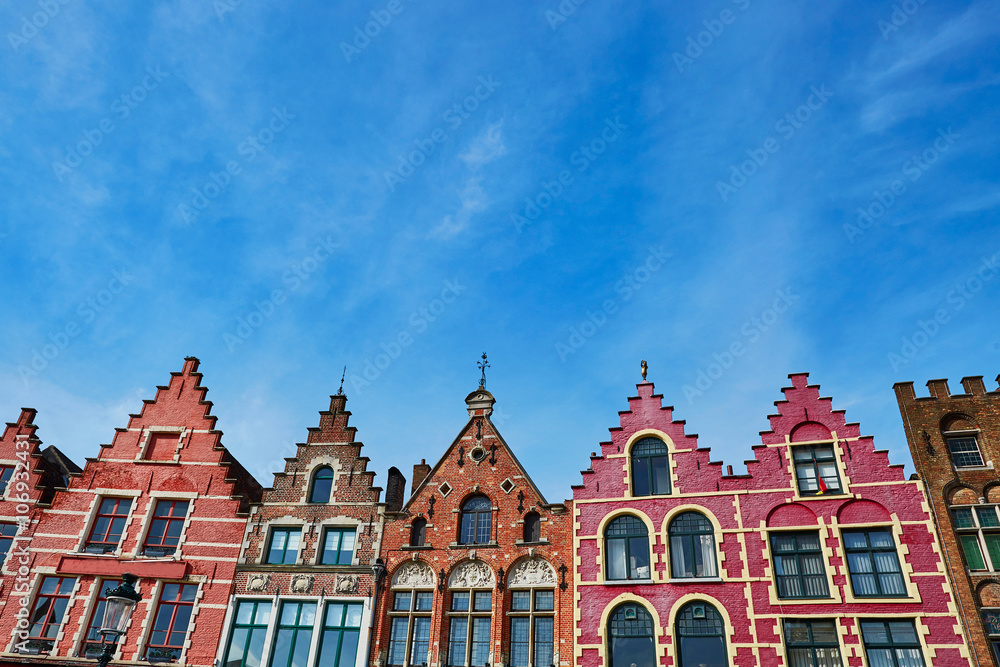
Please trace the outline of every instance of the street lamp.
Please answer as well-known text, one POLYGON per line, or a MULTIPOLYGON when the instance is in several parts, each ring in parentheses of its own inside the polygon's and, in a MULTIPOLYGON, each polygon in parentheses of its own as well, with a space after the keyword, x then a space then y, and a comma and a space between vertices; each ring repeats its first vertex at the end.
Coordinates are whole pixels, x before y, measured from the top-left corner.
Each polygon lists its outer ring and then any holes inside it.
POLYGON ((134 584, 138 581, 138 577, 129 573, 123 573, 121 585, 106 591, 106 598, 104 616, 98 631, 104 649, 98 660, 99 667, 107 667, 114 653, 118 638, 125 634, 125 628, 130 618, 135 605, 141 600, 141 594, 135 590, 134 584))
POLYGON ((378 557, 375 562, 371 567, 373 576, 372 603, 370 618, 369 623, 367 649, 365 661, 365 667, 369 667, 371 655, 371 649, 373 641, 372 633, 376 618, 377 603, 378 599, 381 581, 387 573, 387 569, 382 558, 378 557))

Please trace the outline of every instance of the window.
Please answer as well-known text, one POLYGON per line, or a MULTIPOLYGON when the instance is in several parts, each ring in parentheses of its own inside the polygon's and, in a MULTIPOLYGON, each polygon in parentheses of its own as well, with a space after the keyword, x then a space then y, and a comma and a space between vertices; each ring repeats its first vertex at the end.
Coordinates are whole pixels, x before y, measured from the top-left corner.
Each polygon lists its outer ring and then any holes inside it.
POLYGON ((981 612, 983 624, 989 639, 995 658, 1000 660, 1000 609, 991 609, 983 608, 981 612))
POLYGON ((461 511, 461 518, 459 544, 485 544, 490 542, 492 514, 492 508, 491 501, 485 496, 479 495, 468 499, 463 505, 461 511))
POLYGON ((654 625, 652 617, 641 604, 622 604, 614 610, 609 618, 610 667, 656 667, 657 662, 654 640, 654 625))
POLYGON ((795 667, 841 667, 842 663, 839 648, 837 629, 834 620, 784 620, 784 635, 789 664, 795 667))
POLYGON ((679 667, 728 667, 723 619, 711 605, 700 602, 692 602, 682 608, 678 614, 676 624, 676 631, 679 643, 679 667))
POLYGON ((272 532, 266 559, 266 564, 294 564, 297 559, 298 550, 301 532, 301 528, 275 528, 272 532))
POLYGON ((75 578, 52 576, 43 576, 38 594, 29 619, 28 638, 27 644, 30 652, 35 653, 47 652, 52 649, 66 610, 68 603, 76 582, 75 578))
POLYGON ((617 518, 610 522, 605 531, 605 557, 607 564, 607 579, 612 580, 641 579, 650 579, 651 575, 650 566, 648 532, 645 524, 639 518, 629 515, 625 515, 617 518))
POLYGON ((947 437, 946 441, 951 458, 955 468, 972 467, 981 467, 985 465, 975 436, 964 436, 962 437, 947 437))
POLYGON ((5 492, 14 472, 15 468, 14 466, 8 466, 0 466, 0 497, 2 497, 5 492))
POLYGON ((809 445, 807 446, 796 446, 792 448, 796 475, 800 496, 830 494, 842 493, 833 445, 809 445))
POLYGON ((799 533, 777 533, 771 535, 771 545, 777 589, 779 598, 829 598, 829 591, 821 545, 818 532, 803 532, 799 533))
POLYGON ((433 593, 429 591, 419 591, 408 590, 393 592, 393 604, 390 613, 390 632, 388 652, 388 665, 396 667, 407 665, 419 666, 427 663, 430 640, 430 615, 433 604, 433 593))
POLYGON ((132 503, 131 498, 103 498, 101 502, 88 540, 85 547, 85 552, 102 554, 115 552, 121 540, 122 534, 132 503))
POLYGON ((332 468, 328 466, 321 466, 314 474, 310 493, 309 502, 314 503, 328 503, 331 497, 334 474, 332 468))
POLYGON ((511 591, 510 622, 510 667, 550 667, 554 662, 554 590, 515 590, 511 591))
POLYGON ((856 597, 906 597, 906 591, 893 537, 889 529, 873 529, 875 530, 843 531, 843 537, 853 591, 856 597))
POLYGON ((323 547, 320 557, 320 564, 333 564, 348 565, 352 564, 356 535, 356 528, 327 528, 324 534, 323 547))
POLYGON ((268 601, 238 601, 232 629, 224 660, 223 667, 259 667, 263 653, 265 638, 271 614, 272 603, 268 601))
POLYGON ((671 564, 671 574, 672 578, 717 577, 713 526, 705 516, 696 512, 683 512, 672 520, 668 529, 670 540, 671 564))
POLYGON ((541 540, 540 529, 540 515, 536 512, 529 512, 524 516, 523 537, 523 542, 538 542, 541 540))
POLYGON ((449 633, 447 666, 482 666, 488 664, 490 648, 490 638, 492 606, 492 590, 487 590, 451 591, 451 605, 449 614, 449 633))
POLYGON ((146 659, 153 661, 177 661, 182 652, 198 588, 198 584, 165 583, 157 608, 154 622, 146 652, 146 659))
POLYGON ((270 667, 307 667, 308 659, 315 620, 316 602, 282 602, 280 609, 280 614, 276 631, 273 649, 270 659, 270 667))
POLYGON ((410 546, 418 547, 426 545, 426 535, 427 521, 423 518, 418 518, 413 521, 411 528, 410 546))
POLYGON ((81 657, 95 658, 100 655, 103 649, 101 645, 102 636, 98 633, 103 620, 106 602, 106 593, 108 589, 112 589, 121 584, 121 579, 109 579, 97 581, 98 595, 91 617, 84 643, 81 657))
POLYGON ((924 663, 919 641, 913 621, 870 621, 862 620, 860 624, 867 661, 873 667, 923 667, 924 663))
POLYGON ((0 567, 4 564, 6 557, 12 546, 18 530, 18 524, 14 523, 0 523, 0 567))
POLYGON ((631 450, 631 460, 633 481, 632 496, 642 496, 667 494, 671 493, 668 457, 668 449, 662 441, 656 438, 649 437, 640 440, 634 444, 631 450))
POLYGON ((1000 570, 1000 521, 997 514, 998 507, 993 504, 971 507, 960 507, 952 508, 953 523, 969 569, 975 571, 991 570, 996 571, 1000 570))
POLYGON ((188 510, 189 502, 185 500, 158 500, 153 513, 153 519, 143 547, 143 554, 147 556, 160 557, 174 554, 178 544, 188 510))
POLYGON ((333 602, 326 605, 323 628, 319 648, 319 654, 316 664, 326 667, 354 667, 356 660, 359 643, 362 614, 362 604, 358 603, 349 604, 333 602))

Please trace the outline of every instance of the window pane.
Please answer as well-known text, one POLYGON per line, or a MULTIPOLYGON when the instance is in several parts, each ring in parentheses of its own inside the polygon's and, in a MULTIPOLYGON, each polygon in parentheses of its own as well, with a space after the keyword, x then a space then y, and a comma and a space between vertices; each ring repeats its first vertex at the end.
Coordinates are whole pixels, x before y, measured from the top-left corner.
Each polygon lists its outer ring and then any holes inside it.
POLYGON ((985 528, 990 527, 996 527, 1000 526, 1000 520, 998 522, 996 508, 991 506, 992 507, 976 508, 976 512, 978 517, 980 526, 985 528))
MULTIPOLYGON (((634 664, 638 667, 656 667, 657 661, 652 637, 614 637, 611 641, 611 648, 612 658, 611 663, 613 667, 629 667, 634 664)), ((691 664, 700 665, 697 660, 691 664)))
POLYGON ((633 458, 633 496, 645 496, 651 494, 650 481, 649 482, 650 474, 649 459, 645 457, 633 458))
POLYGON ((511 601, 511 611, 530 611, 530 601, 531 591, 513 591, 511 601))
POLYGON ((418 665, 427 664, 428 656, 430 633, 430 618, 426 617, 416 617, 413 621, 413 633, 411 645, 410 663, 414 665, 418 665))
POLYGON ((530 619, 527 617, 515 617, 511 619, 511 644, 510 663, 511 667, 528 667, 529 663, 529 623, 530 619))
POLYGON ((490 618, 472 617, 472 640, 470 650, 470 665, 475 666, 479 665, 484 666, 488 665, 489 652, 490 646, 490 618))
POLYGON ((399 666, 404 664, 408 618, 404 618, 394 617, 391 621, 390 635, 388 657, 388 665, 399 666))
POLYGON ((535 667, 545 667, 554 664, 553 617, 536 617, 534 620, 535 625, 534 642, 534 663, 535 667))
POLYGON ((679 578, 694 577, 694 564, 690 552, 691 536, 686 535, 684 536, 671 536, 670 541, 671 563, 672 568, 671 573, 672 577, 679 578))
POLYGON ((477 591, 474 595, 474 611, 489 611, 492 607, 492 593, 489 591, 477 591))
POLYGON ((680 637, 681 664, 685 666, 694 665, 709 667, 728 667, 723 637, 680 637))
POLYGON ((956 528, 970 528, 975 527, 975 523, 973 519, 973 513, 971 508, 960 508, 953 510, 954 523, 956 528))
POLYGON ((643 537, 630 538, 629 550, 630 566, 630 577, 637 579, 646 579, 650 578, 650 573, 648 543, 647 538, 643 537))
POLYGON ((983 466, 983 461, 975 438, 948 438, 947 441, 954 465, 959 467, 983 466))
POLYGON ((465 664, 467 649, 468 618, 452 618, 450 622, 448 660, 448 664, 454 666, 465 664))
POLYGON ((554 591, 550 590, 539 590, 535 592, 535 611, 552 611, 554 608, 554 591))
POLYGON ((668 469, 668 458, 666 456, 651 458, 653 483, 653 494, 666 494, 670 493, 670 487, 668 469))
POLYGON ((418 611, 428 611, 432 609, 433 603, 433 594, 430 592, 418 592, 416 595, 416 602, 415 609, 418 611))
POLYGON ((959 540, 966 558, 967 566, 972 570, 983 570, 987 569, 979 544, 978 537, 974 535, 959 535, 959 540))
POLYGON ((397 611, 409 611, 411 600, 411 594, 408 590, 407 592, 395 592, 394 599, 393 609, 397 611))
POLYGON ((469 607, 470 596, 470 592, 452 592, 452 605, 451 607, 452 611, 468 611, 469 607))
POLYGON ((991 569, 996 570, 1000 569, 1000 534, 985 533, 984 537, 992 567, 991 569))
POLYGON ((626 563, 625 540, 617 538, 607 540, 607 557, 608 579, 615 580, 619 580, 626 579, 626 563))

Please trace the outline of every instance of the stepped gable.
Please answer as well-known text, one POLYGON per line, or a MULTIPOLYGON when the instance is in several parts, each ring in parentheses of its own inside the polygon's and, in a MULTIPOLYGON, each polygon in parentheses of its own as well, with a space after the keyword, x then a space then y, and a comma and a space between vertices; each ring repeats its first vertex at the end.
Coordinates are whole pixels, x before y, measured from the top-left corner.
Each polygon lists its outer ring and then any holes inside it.
POLYGON ((38 426, 33 422, 38 412, 30 408, 23 408, 16 422, 7 422, 0 440, 0 460, 5 461, 4 465, 18 465, 21 461, 27 466, 32 477, 28 495, 40 506, 48 506, 57 490, 68 487, 71 477, 79 476, 81 469, 53 445, 42 449, 42 442, 37 435, 38 426))

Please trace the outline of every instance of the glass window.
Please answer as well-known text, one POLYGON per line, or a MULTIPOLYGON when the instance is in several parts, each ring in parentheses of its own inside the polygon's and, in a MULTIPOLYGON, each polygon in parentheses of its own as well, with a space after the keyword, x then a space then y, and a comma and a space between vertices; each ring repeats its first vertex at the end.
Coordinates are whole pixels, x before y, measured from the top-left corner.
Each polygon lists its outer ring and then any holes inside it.
POLYGON ((708 577, 716 577, 717 575, 713 525, 705 516, 697 512, 684 512, 674 518, 668 528, 671 558, 671 576, 675 578, 708 577))
POLYGON ((52 576, 44 576, 41 581, 38 594, 29 619, 28 636, 28 646, 38 652, 47 652, 53 648, 54 642, 64 618, 68 603, 76 582, 76 578, 52 576))
POLYGON ((260 667, 265 639, 271 614, 272 603, 268 601, 237 601, 231 634, 224 658, 224 667, 260 667))
POLYGON ((267 564, 294 564, 297 559, 301 530, 300 528, 274 528, 272 533, 266 560, 267 564))
POLYGON ((110 553, 116 550, 121 540, 122 534, 133 500, 129 498, 103 498, 100 503, 85 549, 89 553, 110 553))
POLYGON ((847 557, 852 587, 856 597, 907 597, 905 586, 892 533, 887 529, 880 529, 844 531, 842 534, 847 557))
POLYGON ((309 502, 314 503, 326 503, 330 501, 334 476, 332 468, 328 466, 323 466, 318 468, 313 477, 312 485, 310 495, 309 502))
POLYGON ((1000 571, 1000 519, 998 519, 998 505, 984 505, 982 506, 952 508, 953 524, 964 555, 967 567, 973 571, 1000 571))
POLYGON ((552 613, 553 609, 554 590, 512 590, 510 614, 510 667, 550 667, 554 661, 554 621, 552 613))
MULTIPOLYGON (((388 665, 395 667, 410 666, 416 667, 428 663, 428 652, 430 644, 430 615, 433 605, 433 591, 424 591, 405 590, 394 592, 393 608, 390 612, 390 631, 387 660, 388 665)), ((469 597, 467 593, 464 601, 468 607, 469 597)))
POLYGON ((924 662, 917 632, 913 621, 900 621, 862 620, 860 624, 868 664, 874 667, 924 667, 924 662))
POLYGON ((147 556, 158 557, 170 555, 174 553, 179 542, 189 506, 189 501, 183 500, 158 500, 153 513, 153 519, 143 547, 143 554, 147 556))
POLYGON ((15 468, 14 466, 8 466, 0 466, 0 497, 2 497, 6 490, 11 478, 12 478, 15 468))
POLYGON ((487 664, 490 650, 490 643, 492 596, 492 590, 478 590, 476 591, 452 591, 452 610, 449 614, 448 666, 483 666, 487 664))
POLYGON ((842 489, 837 468, 833 445, 806 445, 792 447, 796 476, 800 495, 804 496, 813 495, 821 495, 827 493, 841 493, 842 489))
POLYGON ((351 565, 353 558, 356 536, 356 528, 327 528, 324 534, 323 547, 320 556, 320 564, 332 564, 351 565))
POLYGON ((676 629, 679 645, 679 667, 728 667, 723 619, 711 605, 701 602, 693 602, 686 605, 677 614, 676 629))
POLYGON ((0 523, 0 566, 2 566, 13 544, 18 531, 18 524, 14 523, 0 523))
POLYGON ((840 655, 838 634, 835 622, 831 620, 784 620, 784 635, 789 664, 795 667, 841 667, 843 663, 840 655))
POLYGON ((485 544, 490 542, 491 533, 492 511, 491 501, 485 496, 479 495, 469 499, 462 505, 459 540, 459 544, 485 544))
POLYGON ((352 603, 348 604, 333 602, 327 604, 319 649, 319 654, 316 664, 325 667, 355 667, 360 635, 362 612, 362 603, 352 603))
POLYGON ((146 651, 146 657, 151 661, 178 660, 182 652, 198 588, 198 584, 165 583, 158 604, 152 629, 146 651))
POLYGON ((608 580, 651 579, 648 533, 646 525, 635 516, 626 515, 617 518, 610 522, 605 531, 605 556, 608 580))
POLYGON ((829 598, 829 592, 823 556, 818 532, 803 532, 799 533, 772 533, 771 538, 771 547, 778 593, 779 598, 829 598))
POLYGON ((541 541, 540 528, 540 515, 536 512, 529 512, 524 516, 523 535, 523 541, 531 543, 541 541))
POLYGON ((83 647, 83 656, 88 657, 97 657, 102 651, 101 641, 102 637, 98 632, 104 617, 107 590, 114 588, 121 584, 121 580, 116 579, 98 580, 94 586, 98 589, 98 596, 88 624, 88 630, 83 647))
POLYGON ((644 607, 638 604, 626 603, 614 609, 609 618, 608 637, 609 637, 610 661, 609 667, 656 667, 658 663, 656 657, 653 619, 644 607))
POLYGON ((945 438, 953 464, 956 468, 969 467, 980 467, 985 465, 978 446, 977 439, 973 436, 955 437, 945 438))
POLYGON ((657 438, 649 437, 640 440, 634 444, 631 450, 631 459, 633 481, 632 496, 642 496, 668 494, 671 492, 670 484, 668 450, 665 444, 657 438))
POLYGON ((420 547, 426 545, 426 533, 427 521, 423 518, 418 518, 413 521, 411 528, 411 533, 410 546, 420 547))
POLYGON ((312 602, 282 602, 280 609, 272 653, 270 657, 270 667, 307 667, 309 653, 315 621, 316 603, 312 602))

